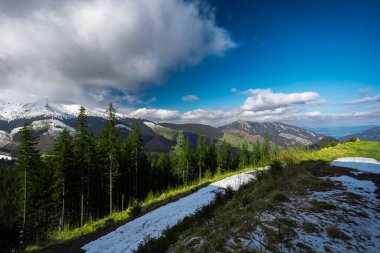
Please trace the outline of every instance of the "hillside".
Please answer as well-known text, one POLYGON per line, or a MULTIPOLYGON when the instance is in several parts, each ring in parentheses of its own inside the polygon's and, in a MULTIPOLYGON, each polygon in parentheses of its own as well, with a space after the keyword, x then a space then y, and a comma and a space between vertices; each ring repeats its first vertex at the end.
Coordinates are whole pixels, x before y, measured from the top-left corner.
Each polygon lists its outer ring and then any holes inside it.
POLYGON ((339 139, 345 136, 357 133, 363 131, 365 131, 371 128, 376 127, 375 125, 364 125, 362 126, 347 126, 327 127, 303 127, 306 129, 310 131, 324 135, 333 137, 337 139, 339 139))
MULTIPOLYGON (((324 162, 312 161, 290 166, 285 168, 273 168, 270 173, 261 175, 259 179, 235 193, 231 200, 208 211, 207 218, 199 218, 196 226, 191 224, 177 236, 178 240, 169 247, 169 252, 318 252, 377 252, 380 246, 380 240, 378 236, 378 229, 380 222, 377 209, 380 202, 378 191, 380 187, 380 175, 368 172, 365 168, 367 163, 378 167, 376 173, 380 173, 380 163, 375 164, 371 159, 362 159, 361 162, 338 160, 330 165, 324 162), (355 169, 344 168, 340 166, 355 168, 355 169), (279 169, 283 173, 274 172, 279 169)), ((138 252, 147 252, 147 247, 138 252)), ((154 250, 154 243, 149 246, 154 250)))
POLYGON ((323 138, 323 135, 317 134, 304 129, 298 127, 276 122, 272 123, 270 122, 262 123, 239 120, 230 124, 223 126, 219 128, 224 134, 224 138, 228 141, 232 143, 237 144, 245 140, 252 142, 258 140, 262 140, 264 135, 268 134, 272 142, 273 143, 282 147, 297 146, 305 146, 310 145, 317 142, 323 138))
MULTIPOLYGON (((232 252, 250 250, 257 246, 270 251, 323 252, 338 248, 338 252, 356 248, 359 243, 364 250, 371 250, 378 241, 370 228, 377 225, 375 205, 377 200, 374 187, 380 188, 379 177, 373 173, 379 173, 379 163, 369 158, 354 158, 338 159, 330 165, 329 163, 338 157, 353 156, 373 157, 380 160, 379 142, 349 142, 315 151, 299 149, 281 152, 280 163, 274 163, 274 167, 267 173, 263 170, 254 176, 247 167, 241 175, 238 171, 215 177, 211 182, 219 181, 206 187, 200 184, 198 188, 187 188, 189 192, 180 192, 184 194, 178 199, 166 193, 158 198, 146 200, 152 204, 153 211, 135 216, 129 210, 115 213, 101 220, 88 223, 84 227, 63 233, 60 241, 48 243, 43 252, 80 252, 84 249, 94 252, 112 250, 130 252, 141 242, 139 252, 179 252, 232 252), (338 227, 331 226, 337 216, 341 218, 338 227), (215 201, 203 208, 198 209, 215 196, 215 201), (247 183, 249 179, 255 180, 236 192, 240 185, 247 183), (73 238, 72 234, 83 235, 68 241, 64 236, 73 238), (190 214, 175 226, 175 220, 190 214), (357 237, 358 233, 368 233, 366 238, 357 237), (334 166, 350 167, 355 166, 353 170, 334 166), (218 191, 227 192, 223 197, 218 191), (232 185, 232 190, 228 189, 227 185, 232 185), (321 242, 317 247, 313 242, 321 242), (124 237, 126 233, 134 236, 124 237), (255 241, 259 244, 248 244, 255 241), (321 217, 323 221, 316 223, 321 217), (358 227, 357 222, 362 225, 358 227)), ((152 210, 149 203, 147 209, 152 210)))
POLYGON ((362 140, 369 141, 380 141, 380 127, 376 127, 363 131, 353 134, 347 135, 341 138, 342 140, 346 140, 357 137, 358 138, 362 140))
MULTIPOLYGON (((138 125, 142 131, 145 150, 151 152, 168 152, 175 145, 178 131, 182 129, 185 139, 195 146, 199 132, 203 132, 208 143, 212 137, 217 143, 225 139, 228 143, 229 141, 235 149, 245 141, 252 143, 257 140, 262 141, 265 134, 269 134, 272 143, 281 147, 298 146, 307 146, 319 141, 323 136, 301 128, 280 123, 263 123, 244 121, 240 120, 218 128, 209 125, 188 123, 186 124, 162 123, 155 123, 148 120, 132 117, 129 115, 117 113, 118 125, 120 132, 124 138, 130 133, 130 129, 135 125, 138 125)), ((35 131, 35 135, 39 138, 39 148, 42 153, 51 150, 55 140, 62 129, 68 129, 71 133, 75 133, 76 119, 79 111, 80 105, 76 104, 44 104, 36 103, 14 104, 4 103, 0 105, 0 150, 6 152, 11 153, 15 152, 20 130, 24 123, 30 124, 35 131)), ((96 108, 86 109, 89 130, 98 136, 106 120, 107 114, 104 109, 96 108)))
POLYGON ((278 163, 273 163, 269 171, 259 173, 256 180, 232 194, 227 189, 227 195, 223 198, 218 197, 208 206, 171 228, 166 230, 161 237, 146 239, 137 252, 266 252, 377 252, 380 246, 380 240, 378 236, 379 219, 377 210, 380 203, 380 163, 373 159, 379 159, 379 143, 373 142, 343 143, 311 153, 299 150, 285 152, 278 163), (329 163, 337 156, 346 155, 372 157, 372 158, 341 158, 329 163))

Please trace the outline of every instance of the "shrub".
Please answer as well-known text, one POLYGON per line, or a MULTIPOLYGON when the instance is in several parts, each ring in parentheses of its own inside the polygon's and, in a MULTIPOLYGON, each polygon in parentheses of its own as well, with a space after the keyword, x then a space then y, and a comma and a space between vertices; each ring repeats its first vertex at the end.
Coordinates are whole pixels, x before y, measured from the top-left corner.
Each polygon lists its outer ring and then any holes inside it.
POLYGON ((288 199, 285 194, 284 194, 281 192, 277 190, 274 190, 269 196, 269 201, 272 203, 284 202, 288 200, 288 199))
POLYGON ((308 210, 312 212, 323 212, 325 210, 329 210, 337 208, 333 205, 329 203, 322 201, 313 200, 311 201, 310 202, 311 205, 308 210))
POLYGON ((272 177, 275 177, 281 175, 283 171, 284 167, 283 163, 279 160, 273 160, 270 164, 269 172, 272 177))
POLYGON ((329 236, 330 237, 334 239, 338 239, 345 240, 345 241, 350 239, 350 237, 343 232, 336 228, 332 227, 331 227, 327 229, 327 232, 329 236))
POLYGON ((313 223, 305 221, 302 225, 303 230, 307 233, 314 233, 318 232, 317 227, 313 223))
POLYGON ((135 199, 136 200, 132 200, 132 205, 130 207, 130 213, 132 216, 136 216, 140 214, 141 212, 141 205, 139 201, 135 199))
POLYGON ((353 137, 349 139, 345 142, 357 142, 361 140, 357 137, 353 137))
POLYGON ((234 194, 234 190, 233 189, 230 185, 228 185, 225 190, 224 196, 226 199, 230 199, 232 198, 234 194))

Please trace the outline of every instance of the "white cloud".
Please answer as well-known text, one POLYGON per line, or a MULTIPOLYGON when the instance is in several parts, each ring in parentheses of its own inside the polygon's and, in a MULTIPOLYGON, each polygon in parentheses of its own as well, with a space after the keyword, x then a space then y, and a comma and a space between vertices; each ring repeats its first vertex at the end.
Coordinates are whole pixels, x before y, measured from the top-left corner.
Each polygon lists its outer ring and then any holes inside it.
POLYGON ((345 101, 344 104, 349 105, 356 105, 369 103, 374 102, 379 102, 380 100, 380 94, 376 95, 378 96, 372 97, 365 97, 360 99, 348 101, 345 101))
POLYGON ((150 104, 157 101, 157 98, 156 97, 152 97, 152 98, 146 101, 145 100, 145 104, 150 104))
POLYGON ((180 114, 178 111, 174 110, 160 109, 156 109, 140 108, 130 113, 131 116, 155 121, 159 121, 172 120, 180 119, 180 114))
POLYGON ((229 90, 234 93, 236 93, 240 91, 235 87, 234 87, 229 90))
POLYGON ((262 88, 252 89, 251 88, 245 91, 243 91, 239 94, 243 94, 258 95, 265 95, 273 93, 271 89, 260 89, 262 88))
POLYGON ((361 96, 364 96, 372 91, 372 87, 363 87, 359 89, 359 92, 361 96))
POLYGON ((194 101, 199 100, 198 96, 190 94, 188 95, 182 96, 182 101, 189 102, 190 102, 194 101))
POLYGON ((274 93, 269 89, 250 89, 241 93, 245 94, 249 94, 253 95, 245 100, 244 104, 241 108, 242 110, 251 111, 262 111, 269 110, 296 105, 313 105, 325 103, 325 101, 321 99, 319 94, 315 92, 289 93, 274 93))
POLYGON ((91 1, 81 0, 42 1, 26 0, 15 1, 5 0, 0 2, 0 84, 1 92, 0 99, 20 101, 27 99, 48 97, 52 100, 63 98, 82 101, 88 97, 88 91, 94 88, 114 88, 121 89, 129 93, 135 93, 149 85, 162 83, 167 73, 171 71, 200 63, 206 57, 214 55, 221 56, 227 50, 235 46, 227 31, 215 24, 213 11, 198 1, 172 0, 95 0, 91 1))

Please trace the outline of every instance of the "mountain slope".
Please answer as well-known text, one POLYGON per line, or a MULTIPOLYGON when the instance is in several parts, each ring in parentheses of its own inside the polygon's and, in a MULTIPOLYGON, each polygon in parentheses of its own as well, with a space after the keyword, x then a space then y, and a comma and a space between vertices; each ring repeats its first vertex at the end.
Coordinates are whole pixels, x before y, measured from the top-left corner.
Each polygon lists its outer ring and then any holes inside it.
POLYGON ((375 127, 365 131, 357 132, 359 133, 347 135, 341 138, 343 140, 347 140, 356 137, 362 140, 371 141, 380 141, 380 127, 375 127))
MULTIPOLYGON (((117 127, 119 128, 123 138, 127 137, 131 129, 134 125, 138 125, 142 131, 145 149, 150 152, 168 152, 176 142, 176 139, 180 130, 183 132, 185 139, 189 141, 192 146, 196 146, 198 134, 202 131, 209 142, 212 137, 217 143, 224 139, 232 144, 235 149, 237 147, 246 140, 251 143, 256 140, 262 140, 265 134, 268 133, 273 144, 283 147, 309 145, 321 140, 322 136, 300 128, 280 123, 261 123, 244 121, 240 120, 219 128, 207 125, 190 123, 186 124, 162 123, 156 123, 143 119, 135 118, 125 114, 117 113, 118 123, 117 127)), ((76 104, 50 104, 30 103, 18 104, 0 103, 0 150, 7 152, 14 152, 19 138, 19 132, 24 123, 28 123, 34 128, 36 136, 39 137, 39 147, 42 152, 47 152, 52 148, 55 139, 63 129, 68 129, 73 135, 76 125, 76 119, 79 111, 80 105, 76 104)), ((95 108, 86 108, 87 119, 89 130, 98 136, 105 123, 107 117, 107 113, 105 109, 95 108)))
POLYGON ((258 140, 262 140, 266 133, 268 134, 272 142, 282 147, 310 145, 322 139, 324 135, 317 134, 304 129, 298 127, 276 122, 270 122, 262 123, 239 120, 225 126, 218 128, 224 133, 224 137, 226 140, 236 144, 241 141, 248 140, 246 141, 250 142, 258 140))
POLYGON ((337 139, 339 139, 345 136, 353 134, 364 131, 377 126, 373 125, 364 125, 362 126, 349 126, 329 127, 303 127, 307 130, 324 135, 333 137, 337 139))

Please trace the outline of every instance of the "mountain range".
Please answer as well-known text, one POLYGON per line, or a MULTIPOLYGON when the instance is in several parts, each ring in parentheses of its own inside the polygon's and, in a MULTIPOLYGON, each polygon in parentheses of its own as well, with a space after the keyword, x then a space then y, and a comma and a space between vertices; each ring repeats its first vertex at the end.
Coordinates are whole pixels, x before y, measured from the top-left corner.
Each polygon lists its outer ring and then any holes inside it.
POLYGON ((353 134, 347 135, 340 139, 344 141, 347 140, 348 140, 352 138, 358 138, 362 140, 369 141, 380 141, 380 127, 373 127, 373 128, 353 134))
MULTIPOLYGON (((153 152, 168 152, 176 142, 176 138, 180 130, 182 130, 185 138, 195 147, 198 134, 202 131, 208 141, 212 138, 219 142, 224 139, 230 143, 236 148, 245 141, 251 143, 257 140, 261 141, 267 133, 272 143, 284 148, 291 146, 309 146, 321 141, 326 136, 305 129, 290 125, 277 122, 266 122, 262 123, 239 120, 220 127, 215 127, 203 124, 191 124, 157 123, 144 119, 133 117, 127 114, 117 113, 118 122, 117 126, 125 139, 133 126, 137 125, 141 128, 146 151, 153 152)), ((24 123, 30 124, 34 129, 39 141, 38 146, 41 152, 47 152, 53 147, 54 141, 58 135, 64 128, 68 129, 71 133, 75 132, 76 119, 79 111, 80 105, 76 104, 57 104, 23 103, 14 104, 8 103, 4 103, 0 105, 0 151, 9 153, 17 150, 17 142, 19 138, 19 132, 24 123)), ((107 113, 105 109, 93 108, 86 108, 87 119, 89 130, 98 136, 107 118, 107 113)))

